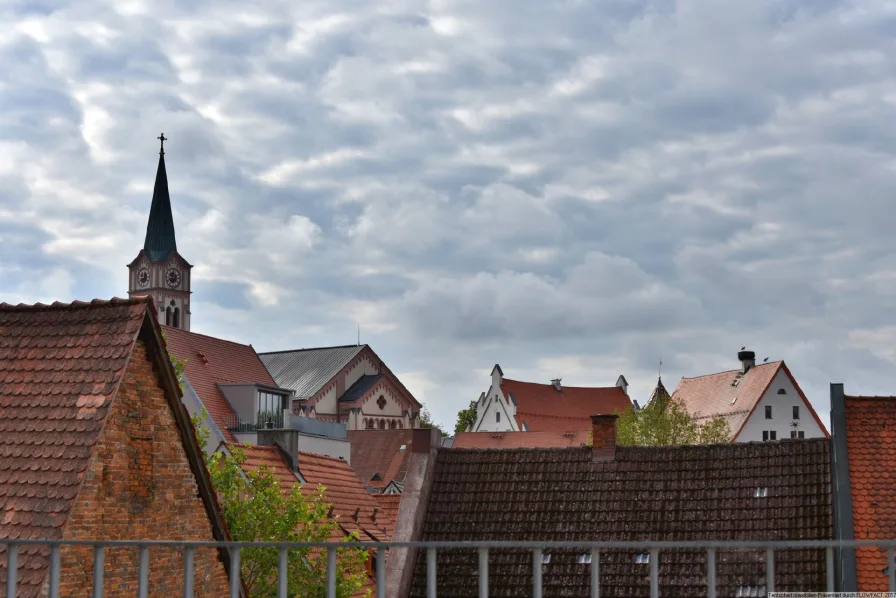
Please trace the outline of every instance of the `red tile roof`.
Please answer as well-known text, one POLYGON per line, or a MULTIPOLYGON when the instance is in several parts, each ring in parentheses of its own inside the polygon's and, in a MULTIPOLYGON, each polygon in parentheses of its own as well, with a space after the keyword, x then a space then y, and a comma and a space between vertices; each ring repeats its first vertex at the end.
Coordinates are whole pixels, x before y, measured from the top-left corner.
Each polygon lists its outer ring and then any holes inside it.
MULTIPOLYGON (((300 489, 308 496, 315 494, 319 485, 324 487, 326 500, 333 506, 333 515, 345 535, 357 531, 362 541, 377 540, 388 540, 391 536, 394 522, 379 505, 376 497, 368 492, 345 460, 309 453, 300 452, 298 456, 299 462, 299 472, 306 482, 300 489), (353 518, 357 509, 358 519, 353 518)), ((229 445, 240 447, 248 458, 244 466, 248 470, 254 470, 265 465, 280 482, 282 488, 287 488, 299 481, 280 449, 272 446, 229 445)))
POLYGON ((400 482, 404 481, 407 463, 405 458, 409 451, 413 431, 409 429, 383 430, 365 430, 348 430, 347 437, 351 446, 351 467, 366 486, 375 487, 382 487, 394 480, 400 482), (372 479, 378 473, 381 480, 376 481, 372 479), (406 450, 400 450, 403 445, 406 450))
POLYGON ((672 399, 681 402, 688 411, 701 419, 721 416, 728 420, 733 442, 777 374, 781 369, 787 375, 821 430, 828 432, 783 361, 776 361, 753 366, 743 375, 739 369, 691 378, 682 378, 678 386, 672 395, 672 399), (739 380, 736 386, 732 385, 735 380, 739 380))
MULTIPOLYGON (((33 306, 0 304, 0 539, 60 539, 101 432, 139 335, 158 354, 164 351, 153 304, 147 297, 33 306)), ((34 596, 47 574, 48 550, 41 548, 20 548, 20 596, 34 596)), ((202 473, 196 478, 218 539, 227 539, 227 533, 211 490, 197 444, 193 452, 186 447, 193 469, 202 473)), ((166 360, 162 364, 169 369, 169 400, 174 408, 181 406, 174 374, 166 360)), ((182 417, 176 419, 184 434, 195 440, 185 410, 182 417)), ((6 578, 5 551, 0 563, 0 578, 6 578)))
POLYGON ((374 496, 389 521, 396 522, 401 498, 402 494, 378 494, 374 496))
POLYGON ((501 387, 506 399, 516 403, 517 414, 516 418, 517 424, 522 430, 524 423, 529 431, 564 431, 572 429, 587 430, 591 427, 590 416, 596 414, 610 414, 616 411, 623 411, 632 405, 629 397, 618 387, 576 387, 562 386, 559 392, 552 385, 517 381, 504 378, 501 387))
MULTIPOLYGON (((854 535, 856 540, 873 539, 891 539, 896 537, 896 486, 891 473, 896 460, 896 431, 893 424, 896 419, 896 397, 874 397, 844 396, 846 423, 847 449, 852 499, 854 535)), ((858 548, 856 552, 856 566, 859 592, 886 592, 888 588, 888 578, 883 572, 887 567, 887 554, 878 548, 858 548)))
POLYGON ((185 361, 184 374, 218 427, 228 440, 235 440, 227 428, 228 418, 233 417, 234 412, 229 403, 220 391, 217 384, 222 383, 253 383, 276 387, 275 381, 251 346, 170 327, 162 327, 167 343, 169 351, 178 358, 185 361))
POLYGON ((452 448, 457 449, 480 448, 508 449, 513 448, 556 448, 578 446, 589 443, 589 430, 570 430, 568 431, 518 432, 462 432, 455 435, 452 448))
MULTIPOLYGON (((422 536, 425 541, 618 541, 764 540, 831 539, 832 527, 828 440, 809 440, 674 447, 617 447, 615 461, 593 463, 591 449, 439 450, 422 536), (755 497, 757 488, 765 488, 765 496, 755 497)), ((648 565, 635 563, 635 551, 606 550, 600 554, 601 597, 639 598, 649 596, 648 565)), ((706 596, 705 551, 661 551, 660 596, 706 596)), ((776 591, 825 591, 825 553, 818 550, 776 551, 776 591)), ((489 595, 513 598, 531 596, 531 552, 494 549, 489 556, 489 595)), ((543 566, 545 595, 584 598, 590 595, 590 567, 576 563, 581 550, 553 551, 550 563, 543 566)), ((720 596, 734 596, 737 585, 765 585, 764 551, 718 552, 717 575, 720 596)), ((465 597, 477 596, 476 551, 438 551, 438 595, 465 597)), ((425 597, 426 560, 418 557, 410 598, 425 597)))

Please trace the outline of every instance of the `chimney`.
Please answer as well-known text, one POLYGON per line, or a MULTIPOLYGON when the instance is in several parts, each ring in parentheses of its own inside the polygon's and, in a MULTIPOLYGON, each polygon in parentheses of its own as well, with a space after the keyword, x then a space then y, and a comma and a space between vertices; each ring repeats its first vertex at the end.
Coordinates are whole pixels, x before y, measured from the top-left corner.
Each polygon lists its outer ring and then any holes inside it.
POLYGON ((591 415, 592 427, 592 462, 606 462, 615 460, 616 444, 616 426, 618 415, 614 414, 591 415))
POLYGON ((745 374, 750 368, 755 366, 755 352, 751 351, 742 350, 738 352, 738 360, 741 361, 742 366, 741 369, 741 373, 745 374))
POLYGON ((557 378, 550 381, 555 390, 560 391, 562 390, 561 383, 561 378, 557 378))

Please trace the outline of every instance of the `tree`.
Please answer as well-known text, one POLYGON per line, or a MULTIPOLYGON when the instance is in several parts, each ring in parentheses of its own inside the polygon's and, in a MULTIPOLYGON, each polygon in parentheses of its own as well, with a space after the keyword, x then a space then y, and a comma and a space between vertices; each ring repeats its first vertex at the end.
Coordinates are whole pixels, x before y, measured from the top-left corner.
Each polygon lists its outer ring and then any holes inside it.
POLYGON ((458 419, 455 428, 455 433, 463 432, 474 425, 477 419, 477 407, 478 401, 470 401, 469 407, 458 412, 458 419))
POLYGON ((730 442, 730 428, 724 417, 718 416, 701 423, 690 414, 679 401, 669 400, 653 400, 636 412, 632 406, 619 414, 616 431, 617 445, 662 446, 725 443, 730 442))
MULTIPOLYGON (((334 534, 341 534, 338 524, 328 516, 329 505, 326 501, 324 488, 320 485, 311 496, 306 496, 297 484, 289 489, 281 488, 276 477, 265 467, 248 471, 244 466, 247 457, 239 447, 230 446, 230 455, 214 453, 206 457, 208 470, 232 538, 237 541, 328 542, 334 534)), ((326 597, 326 550, 304 548, 290 550, 288 556, 289 595, 316 598, 326 597)), ((278 551, 270 548, 243 548, 241 552, 241 575, 251 597, 272 598, 277 595, 278 551)), ((353 548, 339 548, 337 552, 337 597, 344 598, 365 595, 360 593, 366 577, 367 551, 353 548)), ((200 444, 203 448, 210 432, 201 425, 202 417, 197 415, 192 418, 200 444)), ((357 542, 358 536, 345 538, 357 542)))
POLYGON ((438 423, 433 421, 432 416, 427 407, 423 405, 419 414, 419 428, 439 428, 442 437, 448 436, 447 432, 442 431, 443 427, 438 423))

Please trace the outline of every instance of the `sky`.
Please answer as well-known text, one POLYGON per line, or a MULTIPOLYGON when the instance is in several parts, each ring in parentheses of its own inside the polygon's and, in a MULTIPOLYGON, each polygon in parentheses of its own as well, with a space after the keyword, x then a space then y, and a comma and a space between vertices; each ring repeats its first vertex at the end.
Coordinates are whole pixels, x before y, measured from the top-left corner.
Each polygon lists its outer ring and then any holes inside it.
POLYGON ((270 350, 356 343, 368 343, 445 427, 453 428, 457 412, 487 389, 495 362, 507 377, 545 383, 558 375, 566 385, 610 386, 624 373, 633 398, 646 401, 660 371, 670 392, 681 378, 737 368, 736 350, 745 345, 761 359, 784 359, 823 420, 828 422, 830 382, 844 382, 847 394, 896 394, 896 155, 896 3, 891 1, 773 0, 303 0, 246 2, 233 0, 6 0, 0 11, 0 301, 29 303, 126 296, 128 264, 142 248, 162 131, 179 251, 193 265, 192 330, 270 350))

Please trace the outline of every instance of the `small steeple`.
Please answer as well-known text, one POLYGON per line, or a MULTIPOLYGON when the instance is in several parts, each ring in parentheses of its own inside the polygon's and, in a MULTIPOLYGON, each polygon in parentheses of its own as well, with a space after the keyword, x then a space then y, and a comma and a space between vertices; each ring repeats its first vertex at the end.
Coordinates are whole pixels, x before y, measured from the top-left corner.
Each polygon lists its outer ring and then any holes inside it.
POLYGON ((654 404, 656 400, 656 405, 664 409, 665 407, 671 399, 671 397, 663 383, 660 374, 657 384, 648 401, 648 405, 654 404))
POLYGON ((158 137, 161 143, 160 154, 144 246, 144 250, 148 259, 152 261, 165 261, 176 248, 175 233, 164 158, 164 141, 168 139, 163 134, 158 137))

